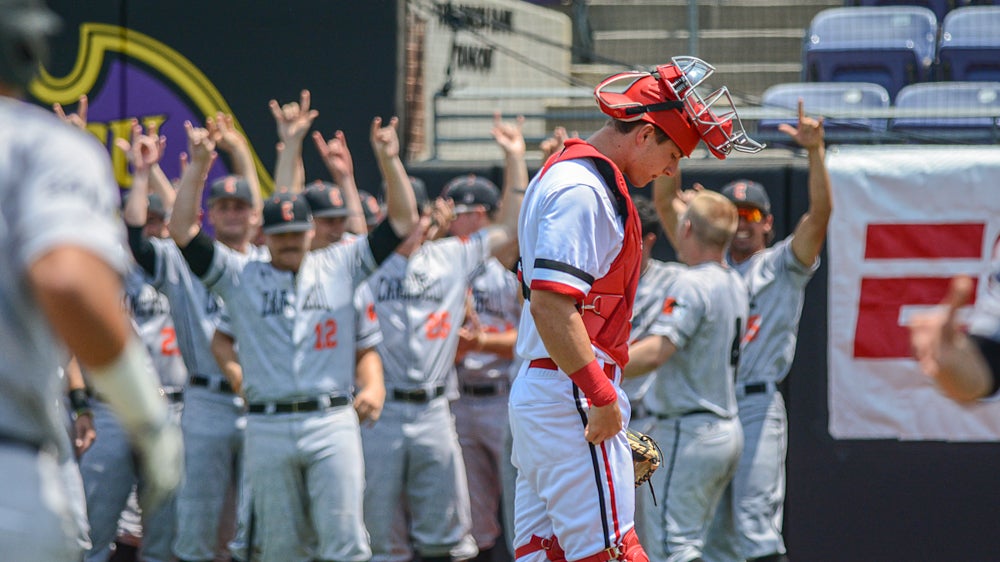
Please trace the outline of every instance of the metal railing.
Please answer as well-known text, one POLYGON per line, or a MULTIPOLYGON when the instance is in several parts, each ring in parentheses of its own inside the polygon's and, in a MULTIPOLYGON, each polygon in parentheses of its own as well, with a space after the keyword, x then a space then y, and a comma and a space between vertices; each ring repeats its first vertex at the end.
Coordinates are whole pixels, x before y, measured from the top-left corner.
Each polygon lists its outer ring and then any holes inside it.
MULTIPOLYGON (((524 134, 529 145, 536 145, 549 135, 553 126, 573 124, 582 136, 599 128, 608 118, 592 104, 593 92, 588 88, 536 88, 504 90, 467 89, 450 92, 447 97, 435 96, 433 103, 433 122, 434 140, 432 157, 436 159, 443 145, 476 142, 490 143, 493 139, 486 133, 494 116, 493 109, 501 101, 524 100, 525 106, 539 109, 522 113, 527 122, 534 121, 536 134, 524 134), (458 102, 479 102, 474 109, 449 110, 447 106, 458 102), (460 133, 446 131, 448 124, 462 124, 460 133)), ((891 108, 826 110, 819 113, 807 110, 811 116, 822 116, 827 124, 826 138, 829 143, 858 144, 932 143, 951 144, 1000 144, 1000 108, 961 108, 935 109, 891 108), (961 118, 992 119, 992 127, 957 126, 953 127, 929 126, 925 129, 893 129, 893 120, 906 118, 944 119, 961 118), (888 124, 885 128, 869 123, 873 120, 888 124)), ((785 144, 788 138, 784 133, 767 129, 758 129, 757 124, 763 120, 787 120, 793 122, 797 119, 797 110, 777 107, 744 106, 736 108, 747 129, 755 139, 772 144, 785 144)), ((504 119, 514 119, 519 114, 504 112, 504 119)))

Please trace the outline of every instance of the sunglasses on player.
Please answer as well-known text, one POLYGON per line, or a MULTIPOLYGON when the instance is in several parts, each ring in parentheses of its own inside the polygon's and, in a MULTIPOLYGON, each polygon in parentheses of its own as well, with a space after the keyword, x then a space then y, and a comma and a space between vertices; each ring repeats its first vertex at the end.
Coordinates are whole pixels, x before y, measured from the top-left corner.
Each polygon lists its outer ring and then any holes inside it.
POLYGON ((738 216, 751 223, 760 223, 764 218, 764 214, 760 209, 747 207, 738 207, 738 216))

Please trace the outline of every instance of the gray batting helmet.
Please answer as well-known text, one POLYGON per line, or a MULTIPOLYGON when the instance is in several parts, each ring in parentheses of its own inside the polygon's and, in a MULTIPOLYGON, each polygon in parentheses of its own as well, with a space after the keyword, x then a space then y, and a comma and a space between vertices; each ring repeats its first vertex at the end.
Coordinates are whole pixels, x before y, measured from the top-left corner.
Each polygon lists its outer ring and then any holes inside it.
POLYGON ((41 0, 0 0, 0 81, 24 89, 35 76, 40 66, 48 60, 48 38, 60 28, 60 20, 56 14, 48 9, 41 0))

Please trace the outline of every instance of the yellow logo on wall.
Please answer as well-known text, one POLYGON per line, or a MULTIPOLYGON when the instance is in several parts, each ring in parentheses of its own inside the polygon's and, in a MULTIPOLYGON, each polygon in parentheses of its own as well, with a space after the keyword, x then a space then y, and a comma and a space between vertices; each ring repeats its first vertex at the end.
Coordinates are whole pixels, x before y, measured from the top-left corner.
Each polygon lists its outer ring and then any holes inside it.
MULTIPOLYGON (((41 103, 48 106, 57 102, 64 105, 75 104, 82 94, 89 97, 88 128, 111 152, 116 179, 122 188, 130 188, 131 180, 124 154, 119 150, 113 150, 115 139, 128 137, 131 119, 137 119, 146 126, 158 126, 160 134, 167 137, 167 151, 160 164, 168 177, 180 176, 179 156, 187 144, 183 123, 188 120, 195 124, 203 124, 206 116, 213 116, 220 111, 231 115, 232 110, 216 87, 190 60, 163 43, 147 35, 116 25, 88 22, 80 26, 80 44, 74 68, 65 77, 53 77, 44 68, 29 88, 30 93, 41 103)), ((263 190, 272 191, 273 181, 251 145, 253 159, 263 190)), ((222 161, 217 160, 209 175, 209 179, 229 173, 222 161)), ((245 135, 238 119, 234 116, 234 127, 245 135)))

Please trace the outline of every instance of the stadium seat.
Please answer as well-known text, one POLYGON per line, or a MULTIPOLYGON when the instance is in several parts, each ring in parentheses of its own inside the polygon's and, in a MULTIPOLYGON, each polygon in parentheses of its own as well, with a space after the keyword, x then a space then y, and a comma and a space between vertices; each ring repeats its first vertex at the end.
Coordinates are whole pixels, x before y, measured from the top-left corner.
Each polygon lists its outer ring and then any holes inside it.
POLYGON ((890 132, 899 134, 900 140, 936 143, 952 142, 993 143, 1000 141, 1000 82, 934 82, 907 86, 899 92, 894 105, 898 110, 921 109, 936 111, 940 116, 951 110, 981 109, 991 111, 993 116, 969 117, 928 116, 924 117, 896 117, 890 123, 890 132))
POLYGON ((961 6, 960 2, 965 0, 860 0, 856 5, 865 6, 895 6, 904 5, 925 7, 933 11, 938 21, 942 21, 946 14, 957 7, 961 6))
POLYGON ((905 85, 929 80, 936 50, 937 32, 937 20, 931 9, 915 6, 888 6, 884 7, 847 7, 826 9, 816 15, 807 30, 804 43, 803 70, 806 82, 870 82, 882 85, 892 98, 905 85))
POLYGON ((971 6, 955 9, 946 16, 942 25, 942 36, 938 52, 940 77, 945 80, 966 81, 1000 81, 1000 6, 971 6))
MULTIPOLYGON (((783 108, 795 110, 799 99, 803 100, 805 112, 811 116, 823 116, 827 141, 859 142, 879 139, 887 129, 887 118, 849 117, 831 117, 831 115, 855 112, 862 109, 888 109, 890 105, 889 95, 885 88, 878 84, 841 82, 831 83, 785 83, 769 87, 762 95, 761 104, 763 108, 783 108)), ((794 117, 778 119, 761 119, 758 123, 758 134, 772 143, 787 144, 787 136, 778 132, 778 124, 785 123, 795 125, 798 120, 794 117)))

